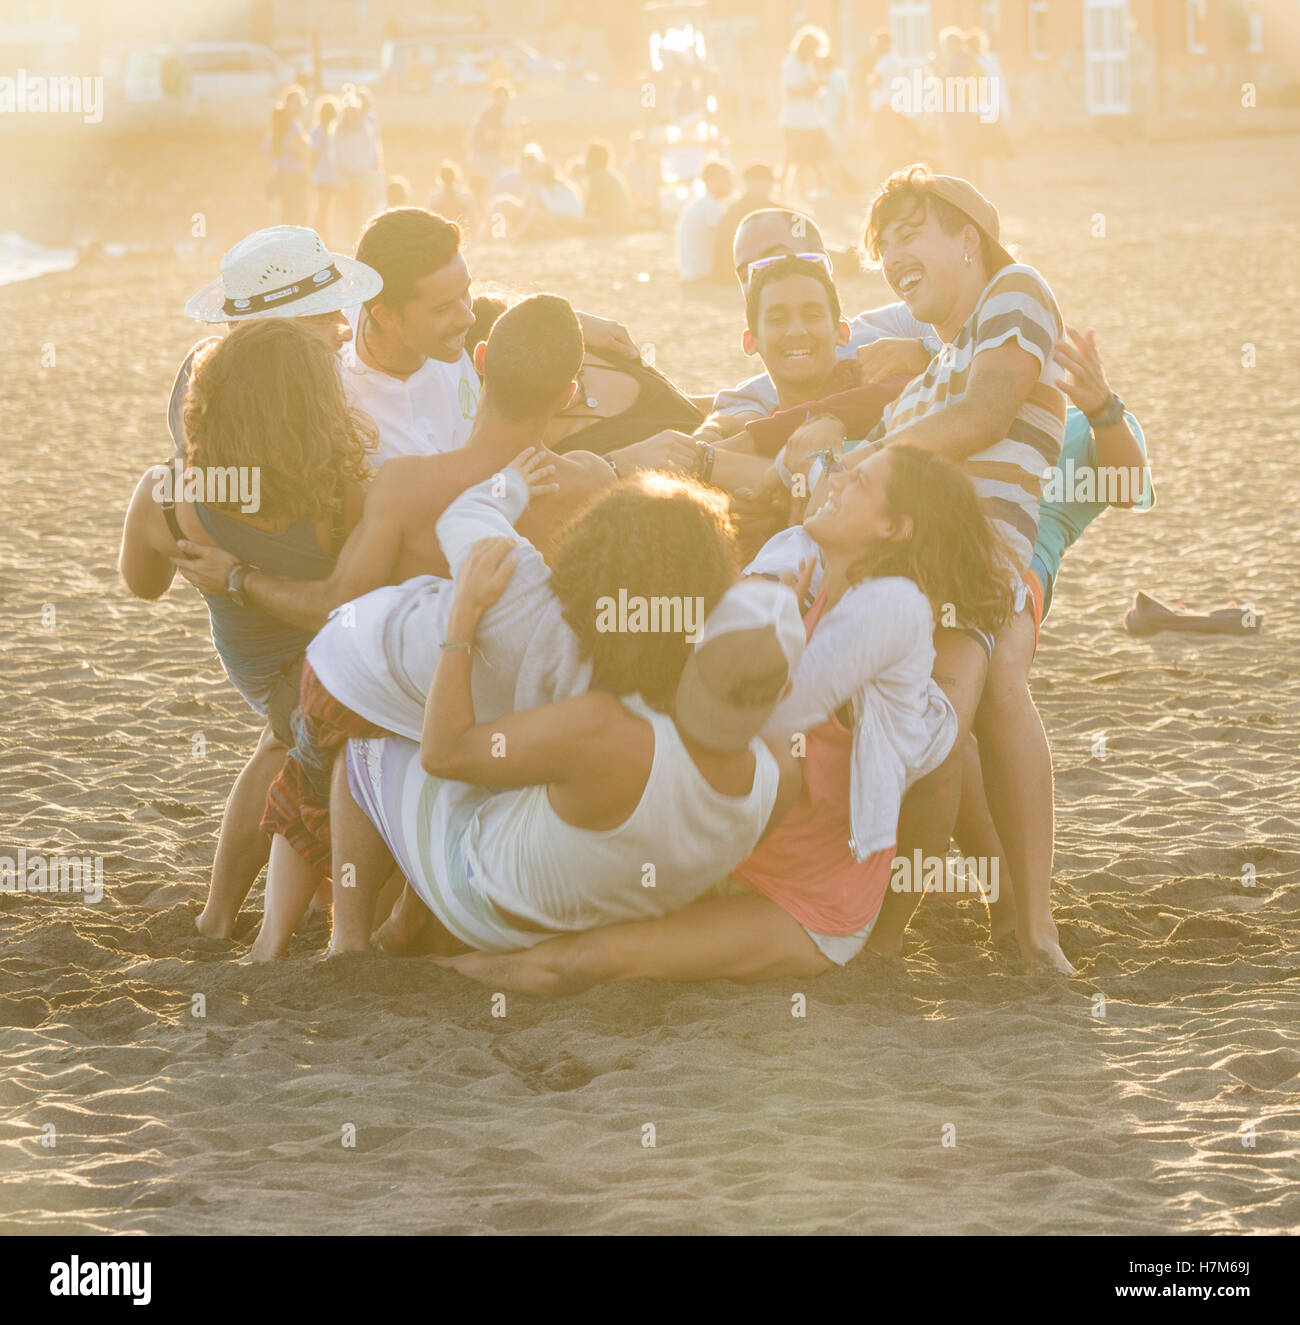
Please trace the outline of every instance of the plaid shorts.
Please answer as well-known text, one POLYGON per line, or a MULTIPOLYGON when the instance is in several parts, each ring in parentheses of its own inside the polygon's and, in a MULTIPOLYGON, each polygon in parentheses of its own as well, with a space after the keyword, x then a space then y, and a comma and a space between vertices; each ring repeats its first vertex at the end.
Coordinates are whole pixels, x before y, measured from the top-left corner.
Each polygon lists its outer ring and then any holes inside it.
POLYGON ((283 836, 320 879, 329 874, 331 863, 329 808, 331 774, 335 756, 350 738, 392 735, 340 703, 320 682, 310 664, 304 660, 298 706, 289 719, 294 744, 270 789, 260 827, 263 832, 283 836))

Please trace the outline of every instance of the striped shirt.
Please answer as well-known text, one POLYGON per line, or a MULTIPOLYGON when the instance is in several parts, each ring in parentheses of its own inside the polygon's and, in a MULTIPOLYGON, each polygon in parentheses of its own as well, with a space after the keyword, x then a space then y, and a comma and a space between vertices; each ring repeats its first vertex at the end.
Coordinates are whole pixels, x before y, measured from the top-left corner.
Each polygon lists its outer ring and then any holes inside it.
POLYGON ((966 459, 965 467, 988 515, 1020 571, 1028 565, 1035 543, 1044 473, 1058 463, 1063 443, 1066 399, 1058 384, 1062 373, 1053 358, 1055 343, 1063 331, 1063 321, 1055 299, 1042 277, 1029 266, 1014 264, 1001 269, 986 286, 975 309, 952 344, 945 345, 921 376, 914 379, 887 410, 867 441, 886 440, 920 418, 964 398, 976 355, 1013 340, 1039 363, 1039 375, 1013 421, 1008 436, 966 459))

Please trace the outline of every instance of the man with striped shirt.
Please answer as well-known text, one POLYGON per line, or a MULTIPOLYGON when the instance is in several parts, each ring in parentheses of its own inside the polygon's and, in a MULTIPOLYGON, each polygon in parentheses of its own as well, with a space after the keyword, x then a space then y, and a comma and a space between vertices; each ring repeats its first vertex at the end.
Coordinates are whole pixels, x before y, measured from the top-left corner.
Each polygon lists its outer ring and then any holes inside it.
MULTIPOLYGON (((1044 472, 1057 464, 1063 442, 1066 401, 1053 351, 1065 328, 1055 298, 1039 273, 1016 262, 999 241, 998 211, 969 182, 914 166, 890 177, 872 202, 865 245, 917 321, 933 325, 944 346, 887 410, 867 442, 845 457, 850 464, 886 445, 904 443, 947 456, 965 467, 1005 545, 1016 587, 1016 613, 995 640, 948 621, 935 630, 935 676, 958 713, 960 735, 947 762, 915 786, 904 804, 898 832, 900 856, 945 857, 957 813, 967 733, 977 733, 990 802, 1009 807, 999 828, 1013 869, 1019 916, 1036 916, 1038 932, 1018 935, 1029 964, 1068 970, 1045 899, 1050 882, 1053 833, 1052 773, 1046 735, 1023 679, 1036 639, 1035 607, 1022 578, 1035 543, 1044 472)), ((919 894, 890 892, 872 933, 873 948, 896 953, 919 894)))

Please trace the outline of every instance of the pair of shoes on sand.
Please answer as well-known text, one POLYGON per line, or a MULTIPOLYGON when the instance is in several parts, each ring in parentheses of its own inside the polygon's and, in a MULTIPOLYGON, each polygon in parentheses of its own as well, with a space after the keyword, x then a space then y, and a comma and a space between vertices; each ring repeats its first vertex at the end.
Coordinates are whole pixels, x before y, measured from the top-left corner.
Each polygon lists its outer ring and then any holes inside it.
POLYGON ((1167 630, 1210 634, 1251 635, 1259 632, 1264 616, 1249 607, 1243 607, 1233 602, 1203 614, 1190 613, 1182 604, 1171 608, 1139 590, 1135 596, 1134 603, 1125 616, 1123 626, 1132 635, 1148 635, 1167 630))

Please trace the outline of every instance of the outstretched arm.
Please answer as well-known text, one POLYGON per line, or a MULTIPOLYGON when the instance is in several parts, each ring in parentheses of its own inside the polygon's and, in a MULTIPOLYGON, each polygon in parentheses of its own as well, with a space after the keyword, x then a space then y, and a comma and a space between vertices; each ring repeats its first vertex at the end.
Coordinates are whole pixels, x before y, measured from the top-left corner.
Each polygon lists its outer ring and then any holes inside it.
MULTIPOLYGON (((1067 337, 1058 340, 1054 358, 1068 371, 1063 388, 1073 405, 1087 417, 1103 413, 1114 397, 1105 375, 1093 331, 1082 334, 1073 327, 1067 327, 1067 337)), ((1107 426, 1091 424, 1097 466, 1102 469, 1127 470, 1128 476, 1127 490, 1131 498, 1126 501, 1112 501, 1112 505, 1127 508, 1151 503, 1149 469, 1144 447, 1126 417, 1121 414, 1117 421, 1107 426)))
POLYGON ((684 982, 721 978, 746 983, 785 976, 809 977, 824 973, 831 965, 797 922, 774 902, 755 894, 700 900, 673 914, 656 919, 606 926, 574 935, 565 935, 513 954, 470 953, 440 962, 494 988, 545 996, 573 995, 599 983, 633 979, 660 979, 684 982))

